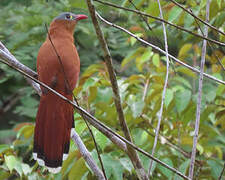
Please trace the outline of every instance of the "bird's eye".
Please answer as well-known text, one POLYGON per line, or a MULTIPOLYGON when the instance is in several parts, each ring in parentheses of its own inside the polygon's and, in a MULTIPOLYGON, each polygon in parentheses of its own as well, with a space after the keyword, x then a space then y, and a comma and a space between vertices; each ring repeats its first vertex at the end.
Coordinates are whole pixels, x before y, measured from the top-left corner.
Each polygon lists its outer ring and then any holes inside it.
POLYGON ((72 15, 68 14, 67 14, 66 17, 66 19, 70 19, 68 20, 73 19, 72 15))

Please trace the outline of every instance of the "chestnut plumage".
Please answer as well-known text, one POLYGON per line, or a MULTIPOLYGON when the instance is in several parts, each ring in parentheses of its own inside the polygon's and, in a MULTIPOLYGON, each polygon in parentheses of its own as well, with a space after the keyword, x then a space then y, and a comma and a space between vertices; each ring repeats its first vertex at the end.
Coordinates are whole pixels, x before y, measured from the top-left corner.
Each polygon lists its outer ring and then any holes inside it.
MULTIPOLYGON (((80 60, 74 43, 73 32, 78 20, 85 19, 88 17, 84 15, 78 15, 68 12, 64 12, 54 19, 50 25, 49 32, 45 41, 42 45, 38 53, 37 60, 37 65, 38 79, 58 92, 70 100, 73 100, 72 92, 78 79, 80 70, 80 60)), ((69 104, 56 95, 42 87, 42 94, 36 118, 36 123, 34 135, 34 140, 33 155, 34 159, 38 161, 39 165, 46 166, 51 173, 58 173, 61 168, 63 160, 67 158, 69 151, 71 130, 74 126, 73 112, 74 110, 73 106, 69 104)))

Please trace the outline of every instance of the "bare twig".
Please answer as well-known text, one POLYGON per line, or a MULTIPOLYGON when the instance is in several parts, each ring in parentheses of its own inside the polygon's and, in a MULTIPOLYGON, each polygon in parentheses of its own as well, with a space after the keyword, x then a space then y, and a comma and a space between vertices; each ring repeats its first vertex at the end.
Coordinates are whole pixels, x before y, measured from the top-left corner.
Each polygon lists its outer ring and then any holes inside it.
POLYGON ((221 180, 225 169, 225 162, 224 165, 219 177, 218 180, 221 180))
MULTIPOLYGON (((166 55, 166 52, 158 47, 146 41, 132 33, 126 29, 122 27, 112 23, 106 20, 102 17, 96 12, 97 16, 101 19, 100 20, 109 25, 115 28, 119 29, 128 34, 136 39, 140 42, 155 49, 156 50, 166 55)), ((200 73, 200 71, 198 69, 194 68, 191 66, 181 61, 175 57, 169 54, 167 55, 176 62, 183 66, 184 66, 189 69, 193 71, 193 72, 200 73)), ((225 85, 225 82, 210 75, 209 74, 203 73, 204 76, 218 83, 223 84, 225 85)))
MULTIPOLYGON (((161 139, 163 141, 171 147, 181 153, 184 157, 189 158, 191 157, 191 153, 188 152, 183 149, 173 142, 171 142, 171 140, 165 136, 161 134, 160 133, 159 131, 159 136, 161 139)), ((140 117, 148 123, 149 128, 152 128, 155 134, 156 130, 150 122, 150 120, 148 116, 144 114, 143 113, 140 117)), ((144 127, 144 129, 147 133, 153 137, 155 137, 155 135, 153 133, 149 132, 148 127, 144 127)), ((200 166, 202 165, 201 162, 202 161, 196 160, 197 165, 200 166)))
POLYGON ((82 141, 78 134, 77 134, 75 130, 74 130, 70 133, 72 133, 71 138, 73 139, 77 146, 80 151, 80 152, 82 156, 85 160, 94 173, 98 178, 100 180, 106 180, 105 176, 102 172, 98 167, 94 160, 93 159, 90 153, 85 146, 82 141))
MULTIPOLYGON (((109 136, 114 143, 116 142, 120 142, 120 144, 117 146, 121 148, 121 149, 126 147, 123 143, 122 145, 121 141, 124 142, 132 147, 149 158, 153 159, 155 161, 185 179, 189 179, 189 178, 181 173, 176 169, 170 166, 156 158, 151 156, 151 155, 135 145, 118 134, 113 131, 108 127, 91 115, 81 107, 77 106, 77 104, 71 101, 56 91, 45 84, 36 79, 32 76, 30 75, 26 72, 19 68, 22 66, 17 67, 8 62, 12 60, 11 58, 8 59, 2 56, 1 52, 0 55, 0 61, 5 64, 6 64, 12 68, 19 72, 23 75, 31 79, 40 85, 44 87, 61 98, 65 101, 74 106, 76 112, 80 114, 83 113, 85 119, 87 119, 94 127, 97 123, 98 125, 99 126, 97 129, 101 129, 99 127, 100 127, 105 130, 103 131, 108 138, 107 134, 112 136, 109 136), (6 61, 5 61, 1 59, 6 59, 6 61)), ((26 67, 26 68, 30 69, 27 67, 26 67)))
MULTIPOLYGON (((100 42, 102 48, 104 52, 106 66, 107 66, 108 71, 114 95, 114 101, 118 115, 119 121, 120 121, 120 125, 123 131, 125 137, 128 141, 132 142, 132 139, 129 130, 128 126, 127 126, 122 107, 121 102, 120 93, 119 95, 119 90, 115 73, 112 63, 112 59, 106 42, 102 31, 99 25, 96 15, 95 8, 93 5, 91 0, 87 0, 88 7, 90 12, 97 36, 100 42)), ((127 148, 127 152, 130 159, 136 171, 139 178, 140 179, 147 180, 148 178, 146 173, 137 153, 134 149, 129 146, 127 148)))
POLYGON ((208 21, 205 21, 198 17, 193 13, 189 10, 185 8, 180 4, 174 0, 169 0, 179 7, 185 11, 196 19, 197 19, 204 24, 208 26, 214 30, 224 35, 225 35, 225 33, 221 31, 215 27, 208 23, 208 21))
MULTIPOLYGON (((10 59, 12 60, 8 61, 11 65, 20 68, 18 69, 22 69, 29 74, 34 77, 37 77, 37 73, 32 70, 26 66, 20 63, 8 50, 1 42, 0 40, 0 55, 3 59, 8 60, 6 59, 10 59)), ((35 83, 35 82, 28 78, 26 78, 27 82, 34 88, 39 95, 41 95, 41 92, 39 84, 35 83)))
MULTIPOLYGON (((207 41, 205 40, 203 40, 203 45, 202 49, 201 62, 200 70, 199 81, 199 88, 198 92, 197 107, 196 113, 195 130, 193 139, 193 143, 191 159, 189 173, 189 178, 193 180, 194 168, 196 153, 197 145, 199 129, 200 121, 201 106, 202 90, 203 80, 203 76, 205 61, 206 51, 207 41)), ((206 21, 210 20, 209 19, 209 14, 210 0, 207 1, 206 10, 206 21)), ((207 36, 208 34, 208 26, 205 26, 204 35, 207 36)))
MULTIPOLYGON (((162 118, 164 103, 166 91, 168 82, 169 72, 169 59, 168 52, 167 35, 165 26, 166 25, 162 22, 164 38, 165 45, 166 59, 166 75, 164 85, 162 96, 161 105, 159 114, 158 118, 158 122, 156 130, 154 142, 152 150, 152 156, 154 156, 154 154, 157 144, 160 128, 162 118)), ((160 16, 163 20, 163 13, 161 7, 160 1, 158 0, 157 0, 160 12, 160 16)), ((149 165, 148 175, 150 176, 152 165, 153 161, 151 159, 150 161, 150 167, 149 165)))
POLYGON ((205 37, 199 34, 197 34, 191 31, 180 26, 178 26, 167 21, 163 19, 153 16, 137 10, 133 10, 128 8, 123 7, 107 2, 106 2, 99 0, 93 0, 103 4, 113 7, 121 9, 132 12, 143 15, 144 16, 149 17, 151 18, 165 23, 176 28, 191 34, 197 37, 204 39, 221 46, 225 46, 225 43, 208 38, 205 37))
MULTIPOLYGON (((215 52, 215 56, 220 65, 225 72, 225 68, 220 59, 215 52)), ((200 26, 200 25, 197 20, 196 18, 195 21, 203 36, 204 34, 204 33, 201 27, 200 26)), ((216 50, 214 48, 209 41, 207 41, 207 42, 209 46, 212 51, 212 52, 216 50)), ((191 8, 190 11, 192 12, 191 8)))

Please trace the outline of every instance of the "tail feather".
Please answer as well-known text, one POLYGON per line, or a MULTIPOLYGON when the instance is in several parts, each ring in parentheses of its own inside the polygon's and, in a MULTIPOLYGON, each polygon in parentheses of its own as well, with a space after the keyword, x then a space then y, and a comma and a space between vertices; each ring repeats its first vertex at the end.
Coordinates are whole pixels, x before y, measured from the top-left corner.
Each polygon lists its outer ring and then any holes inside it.
MULTIPOLYGON (((62 163, 67 157, 69 152, 71 128, 75 127, 74 126, 73 119, 73 107, 69 104, 52 93, 48 93, 47 95, 43 95, 41 98, 39 107, 36 119, 36 123, 34 135, 34 140, 33 155, 34 159, 38 161, 39 165, 48 167, 49 172, 58 173, 61 169, 62 163)), ((67 95, 67 99, 72 99, 72 95, 67 95)))

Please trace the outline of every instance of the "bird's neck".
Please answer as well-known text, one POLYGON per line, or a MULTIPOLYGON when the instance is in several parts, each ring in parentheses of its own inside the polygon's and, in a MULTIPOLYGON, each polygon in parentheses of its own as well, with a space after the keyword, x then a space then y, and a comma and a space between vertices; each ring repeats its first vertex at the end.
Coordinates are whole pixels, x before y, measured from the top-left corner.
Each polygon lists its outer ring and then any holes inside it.
POLYGON ((51 39, 55 39, 58 38, 72 41, 73 43, 74 41, 73 33, 74 31, 74 27, 67 26, 69 25, 62 22, 54 22, 52 23, 51 24, 49 30, 49 35, 51 39))

